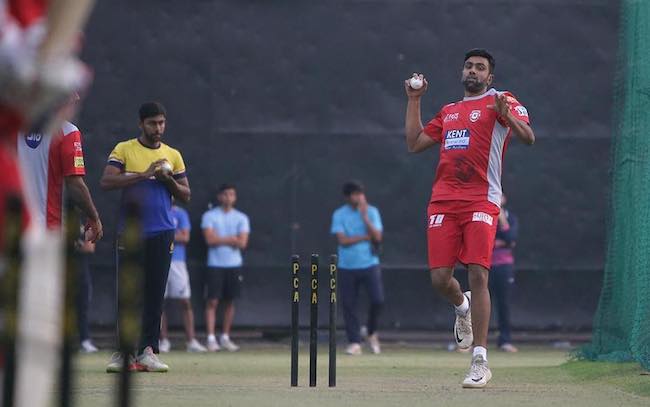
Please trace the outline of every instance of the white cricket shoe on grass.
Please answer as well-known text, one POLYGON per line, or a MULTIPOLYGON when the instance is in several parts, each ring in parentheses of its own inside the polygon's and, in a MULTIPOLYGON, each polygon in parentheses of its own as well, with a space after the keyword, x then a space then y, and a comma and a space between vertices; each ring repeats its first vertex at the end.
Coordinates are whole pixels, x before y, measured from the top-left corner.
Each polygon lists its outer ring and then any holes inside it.
MULTIPOLYGON (((118 373, 122 371, 123 365, 123 358, 121 352, 116 352, 112 354, 111 359, 106 368, 106 373, 118 373)), ((129 355, 129 371, 136 371, 138 370, 135 358, 131 355, 129 355)))
POLYGON ((485 387, 492 377, 491 371, 488 366, 487 360, 481 355, 477 355, 472 358, 470 369, 462 384, 462 388, 481 388, 485 387))
POLYGON ((371 350, 373 354, 380 354, 381 352, 381 348, 377 333, 375 333, 367 337, 367 340, 371 350))
POLYGON ((470 304, 470 308, 464 316, 457 311, 456 312, 456 317, 454 327, 454 335, 458 348, 463 349, 469 348, 473 342, 473 336, 471 316, 471 292, 467 290, 464 294, 470 304))
POLYGON ((233 342, 227 335, 222 335, 220 338, 220 343, 221 347, 231 352, 235 352, 239 350, 241 348, 233 342))
POLYGON ((82 353, 94 353, 98 351, 98 348, 94 345, 90 339, 85 339, 87 340, 82 341, 80 345, 80 349, 82 353))
POLYGON ((518 352, 518 348, 517 348, 513 345, 510 343, 504 343, 498 348, 501 350, 508 353, 514 353, 518 352))
POLYGON ((347 346, 347 347, 345 351, 346 354, 354 356, 357 356, 362 354, 362 349, 360 344, 358 343, 352 343, 347 346))
POLYGON ((154 352, 151 346, 147 346, 144 350, 136 359, 137 366, 139 371, 148 372, 158 372, 163 373, 169 371, 169 366, 161 361, 158 357, 154 352))
POLYGON ((214 339, 210 338, 209 337, 206 343, 207 350, 210 352, 217 352, 221 350, 221 347, 220 347, 215 337, 214 339))
POLYGON ((209 350, 201 344, 194 338, 192 340, 186 343, 186 346, 187 352, 194 352, 201 353, 206 352, 209 350))
POLYGON ((162 338, 164 339, 159 340, 159 351, 162 353, 166 353, 170 352, 171 348, 171 344, 169 340, 166 338, 162 338))

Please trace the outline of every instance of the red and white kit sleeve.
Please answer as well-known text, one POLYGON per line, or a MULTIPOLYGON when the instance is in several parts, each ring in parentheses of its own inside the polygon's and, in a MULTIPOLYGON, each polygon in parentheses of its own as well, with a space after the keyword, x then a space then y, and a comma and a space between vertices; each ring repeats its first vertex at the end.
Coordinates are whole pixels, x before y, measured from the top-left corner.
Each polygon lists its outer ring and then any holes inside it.
POLYGON ((64 125, 63 129, 64 135, 61 142, 59 154, 60 154, 60 158, 61 172, 63 176, 80 175, 85 175, 85 169, 81 134, 77 128, 71 125, 67 126, 64 125))
MULTIPOLYGON (((525 122, 525 123, 530 124, 529 114, 527 110, 516 98, 512 93, 506 91, 502 93, 506 95, 506 99, 510 106, 510 111, 514 117, 525 122)), ((499 122, 504 125, 505 125, 503 121, 499 119, 499 122)))

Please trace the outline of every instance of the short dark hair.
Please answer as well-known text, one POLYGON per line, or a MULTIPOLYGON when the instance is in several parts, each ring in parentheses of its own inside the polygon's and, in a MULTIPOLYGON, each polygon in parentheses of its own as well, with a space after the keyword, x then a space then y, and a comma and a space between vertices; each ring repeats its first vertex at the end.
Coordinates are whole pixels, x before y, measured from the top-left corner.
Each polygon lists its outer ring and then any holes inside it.
POLYGON ((466 52, 465 56, 464 61, 465 62, 471 57, 475 56, 482 57, 487 59, 489 63, 490 73, 494 72, 496 64, 494 58, 487 50, 483 49, 475 48, 477 49, 472 49, 466 52))
POLYGON ((220 185, 219 186, 216 191, 217 191, 217 194, 219 194, 229 189, 231 189, 236 190, 236 186, 234 184, 228 183, 224 183, 220 185))
POLYGON ((146 102, 141 105, 139 109, 139 117, 141 122, 148 118, 153 117, 160 115, 166 116, 167 115, 165 107, 161 103, 157 102, 146 102))
POLYGON ((358 192, 364 192, 364 186, 358 181, 353 180, 351 181, 347 181, 347 182, 343 184, 343 188, 342 189, 344 197, 348 197, 352 194, 358 192))

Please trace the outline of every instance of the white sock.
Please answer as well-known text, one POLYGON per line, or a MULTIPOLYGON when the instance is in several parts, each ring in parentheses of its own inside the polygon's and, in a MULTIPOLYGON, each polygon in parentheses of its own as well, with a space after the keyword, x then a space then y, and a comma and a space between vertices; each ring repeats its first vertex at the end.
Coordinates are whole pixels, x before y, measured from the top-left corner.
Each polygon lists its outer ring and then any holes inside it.
POLYGON ((221 340, 224 341, 229 341, 230 337, 229 339, 229 335, 225 334, 222 334, 221 336, 221 340))
POLYGON ((463 293, 463 303, 459 305, 454 307, 457 313, 461 315, 466 315, 470 308, 470 304, 466 296, 463 293))
POLYGON ((477 355, 481 355, 487 363, 487 350, 485 347, 479 346, 475 346, 473 352, 473 357, 476 357, 477 355))
POLYGON ((207 341, 210 342, 216 342, 216 338, 215 335, 211 335, 213 334, 209 335, 208 334, 207 341))

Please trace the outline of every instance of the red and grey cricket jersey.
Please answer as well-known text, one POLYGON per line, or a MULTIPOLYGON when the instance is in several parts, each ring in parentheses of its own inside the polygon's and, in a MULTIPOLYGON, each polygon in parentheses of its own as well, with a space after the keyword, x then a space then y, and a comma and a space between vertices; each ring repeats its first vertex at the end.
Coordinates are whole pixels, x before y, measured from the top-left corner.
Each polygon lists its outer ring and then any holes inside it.
POLYGON ((64 178, 73 175, 85 175, 85 170, 81 134, 76 126, 66 121, 60 131, 51 136, 45 136, 41 134, 20 134, 18 138, 18 156, 24 183, 24 187, 31 209, 33 226, 54 229, 61 227, 64 195, 64 178))
POLYGON ((440 157, 432 190, 431 201, 462 201, 483 202, 488 201, 500 207, 502 191, 501 186, 501 178, 503 158, 511 135, 511 130, 489 105, 494 105, 496 95, 505 94, 510 105, 510 110, 514 117, 529 124, 528 110, 510 93, 498 91, 492 88, 485 93, 475 97, 466 97, 461 101, 445 105, 424 128, 424 133, 440 144, 440 157))

